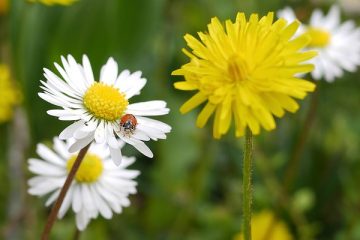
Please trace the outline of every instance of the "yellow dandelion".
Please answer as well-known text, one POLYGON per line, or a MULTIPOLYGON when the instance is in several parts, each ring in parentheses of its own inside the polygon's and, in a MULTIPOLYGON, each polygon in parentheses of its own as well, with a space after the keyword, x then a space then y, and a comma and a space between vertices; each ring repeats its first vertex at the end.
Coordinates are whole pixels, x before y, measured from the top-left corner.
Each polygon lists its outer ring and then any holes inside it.
POLYGON ((21 96, 20 92, 16 89, 11 80, 10 75, 10 71, 7 65, 1 64, 0 65, 0 124, 7 121, 11 119, 13 115, 13 107, 19 104, 21 100, 21 96))
POLYGON ((259 134, 261 127, 269 131, 275 128, 276 124, 273 116, 282 117, 286 111, 296 112, 300 106, 293 98, 302 99, 310 92, 314 91, 315 84, 300 78, 296 74, 309 72, 313 70, 313 65, 304 62, 317 54, 313 51, 301 51, 309 43, 310 39, 307 35, 302 35, 296 38, 293 37, 300 24, 297 20, 289 24, 283 18, 273 22, 274 13, 270 13, 259 19, 257 14, 252 14, 247 22, 245 13, 238 13, 235 22, 227 20, 224 27, 215 16, 208 25, 208 32, 198 32, 199 40, 188 34, 184 35, 185 40, 192 51, 182 50, 191 60, 171 74, 184 76, 185 81, 175 83, 175 88, 182 90, 197 90, 198 92, 180 107, 181 113, 185 113, 206 102, 205 106, 198 116, 196 124, 200 128, 204 126, 210 117, 215 114, 213 129, 214 138, 219 138, 229 130, 233 117, 235 124, 237 138, 243 136, 248 126, 253 134, 259 134))
MULTIPOLYGON (((252 219, 252 240, 293 240, 293 238, 285 223, 277 219, 275 215, 269 210, 266 210, 254 215, 252 219)), ((244 240, 243 234, 238 234, 233 240, 244 240)))
POLYGON ((28 0, 29 2, 36 3, 41 3, 49 6, 54 5, 66 5, 64 6, 70 5, 77 1, 78 0, 28 0))

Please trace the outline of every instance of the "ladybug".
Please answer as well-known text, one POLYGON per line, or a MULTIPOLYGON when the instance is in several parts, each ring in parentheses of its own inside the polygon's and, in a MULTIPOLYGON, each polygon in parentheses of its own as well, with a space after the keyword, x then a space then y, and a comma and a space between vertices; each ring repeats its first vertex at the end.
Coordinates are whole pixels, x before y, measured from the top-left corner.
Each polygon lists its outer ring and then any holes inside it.
POLYGON ((134 115, 130 114, 125 114, 125 115, 121 117, 120 122, 120 129, 123 129, 125 134, 127 135, 131 134, 135 131, 137 123, 137 120, 134 115))

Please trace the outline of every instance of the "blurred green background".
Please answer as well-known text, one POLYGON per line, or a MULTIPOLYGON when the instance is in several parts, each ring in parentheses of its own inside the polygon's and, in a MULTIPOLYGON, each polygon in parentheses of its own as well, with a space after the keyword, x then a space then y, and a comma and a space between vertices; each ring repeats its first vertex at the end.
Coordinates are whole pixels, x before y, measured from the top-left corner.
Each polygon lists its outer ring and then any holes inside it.
MULTIPOLYGON (((181 105, 190 95, 173 89, 173 83, 181 78, 171 77, 170 72, 189 60, 180 52, 185 45, 182 37, 186 33, 194 34, 205 29, 211 17, 216 16, 223 20, 234 17, 240 10, 248 14, 255 12, 262 14, 289 6, 293 7, 307 18, 315 6, 327 10, 334 1, 282 0, 225 0, 80 0, 69 7, 32 4, 22 0, 11 0, 9 10, 1 16, 1 63, 11 64, 13 76, 23 93, 23 104, 15 109, 14 118, 0 126, 0 239, 38 239, 49 211, 44 206, 45 200, 26 194, 26 180, 30 177, 25 159, 36 156, 35 147, 38 142, 50 142, 67 124, 47 115, 46 111, 51 107, 37 96, 43 66, 56 72, 53 62, 60 62, 60 55, 72 54, 79 62, 83 53, 88 55, 93 66, 95 76, 99 76, 99 69, 111 55, 117 60, 121 69, 140 70, 149 81, 141 94, 133 100, 165 99, 171 109, 170 115, 159 118, 174 127, 167 140, 148 143, 156 156, 152 159, 146 158, 128 146, 124 150, 127 155, 135 155, 138 160, 131 168, 140 170, 138 193, 131 197, 132 205, 109 221, 101 218, 92 221, 82 234, 80 239, 200 239, 213 240, 232 239, 241 230, 241 172, 243 139, 236 139, 232 133, 219 141, 212 139, 210 123, 205 129, 196 129, 195 124, 197 110, 182 116, 178 110, 181 105)), ((360 196, 359 192, 360 172, 360 73, 348 73, 333 83, 317 82, 319 91, 301 102, 302 107, 297 114, 288 114, 279 122, 276 131, 263 133, 255 138, 254 171, 254 212, 269 208, 288 225, 294 239, 345 240, 360 240, 360 196)), ((74 216, 69 211, 64 219, 56 222, 52 239, 71 239, 75 231, 74 216)), ((360 20, 360 9, 351 8, 352 12, 343 12, 343 19, 360 20)))

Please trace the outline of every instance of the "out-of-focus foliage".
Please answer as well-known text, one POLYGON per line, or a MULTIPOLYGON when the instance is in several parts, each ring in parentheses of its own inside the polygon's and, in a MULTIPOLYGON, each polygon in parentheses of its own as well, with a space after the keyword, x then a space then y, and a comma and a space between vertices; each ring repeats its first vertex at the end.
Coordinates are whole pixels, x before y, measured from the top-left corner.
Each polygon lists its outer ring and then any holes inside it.
MULTIPOLYGON (((229 134, 220 141, 212 139, 210 126, 200 130, 195 127, 197 111, 182 116, 177 109, 190 95, 173 89, 173 83, 179 79, 170 76, 171 71, 187 61, 180 49, 186 46, 182 37, 186 32, 196 36, 196 31, 204 31, 211 17, 217 16, 222 20, 235 17, 237 11, 243 11, 248 15, 253 12, 264 14, 290 5, 306 20, 315 6, 327 10, 334 1, 282 0, 257 1, 175 0, 101 0, 80 0, 70 6, 49 6, 31 3, 25 0, 11 0, 8 14, 1 16, 1 61, 11 63, 14 76, 23 91, 23 107, 31 136, 30 149, 25 153, 27 157, 35 157, 35 144, 39 142, 47 143, 67 125, 46 113, 50 106, 37 96, 43 67, 56 71, 53 62, 59 61, 60 55, 73 54, 79 61, 83 52, 88 55, 98 77, 100 66, 112 55, 120 64, 121 68, 127 68, 132 71, 141 70, 148 81, 142 95, 134 100, 165 99, 168 103, 172 113, 162 119, 174 128, 166 141, 152 142, 150 147, 154 150, 155 158, 149 159, 140 155, 130 147, 125 148, 125 155, 136 155, 138 159, 132 168, 141 170, 138 194, 131 198, 132 205, 109 221, 101 218, 93 220, 82 235, 80 239, 181 239, 193 240, 202 239, 213 240, 232 239, 241 229, 241 168, 243 139, 237 139, 229 134)), ((357 187, 360 177, 360 73, 349 74, 333 83, 317 82, 317 92, 304 101, 297 115, 287 114, 278 124, 277 131, 263 133, 255 139, 254 170, 254 212, 270 209, 285 222, 295 239, 340 240, 360 239, 360 195, 357 187), (306 139, 304 149, 299 156, 299 164, 289 168, 299 139, 302 135, 307 114, 311 109, 315 109, 311 129, 306 139)), ((19 118, 15 117, 12 123, 0 125, 0 221, 1 239, 16 228, 19 239, 38 239, 48 214, 43 200, 26 195, 18 215, 12 217, 13 192, 23 191, 30 174, 26 170, 26 161, 16 168, 26 176, 17 179, 17 173, 9 171, 12 161, 9 157, 13 137, 18 135, 14 127, 19 118)), ((74 216, 70 215, 56 222, 51 239, 70 239, 75 232, 74 216)), ((359 12, 350 16, 359 23, 359 12)))

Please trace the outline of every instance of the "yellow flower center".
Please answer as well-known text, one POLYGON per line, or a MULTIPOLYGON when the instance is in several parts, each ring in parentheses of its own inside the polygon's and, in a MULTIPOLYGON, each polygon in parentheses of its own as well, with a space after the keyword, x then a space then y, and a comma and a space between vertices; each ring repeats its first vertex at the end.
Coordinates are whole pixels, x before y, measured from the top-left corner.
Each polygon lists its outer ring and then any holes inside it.
POLYGON ((309 28, 307 32, 310 35, 311 39, 310 44, 309 42, 309 47, 325 47, 330 43, 331 35, 328 31, 318 28, 309 28))
MULTIPOLYGON (((75 176, 75 178, 78 182, 83 183, 90 183, 96 181, 100 176, 103 170, 103 165, 102 160, 96 155, 87 153, 85 156, 75 176)), ((75 161, 77 156, 73 155, 67 162, 67 166, 66 167, 68 171, 69 173, 75 161)))
POLYGON ((242 81, 246 79, 249 73, 249 70, 246 61, 245 61, 238 55, 236 54, 234 55, 228 59, 228 73, 232 81, 238 82, 242 81))
POLYGON ((83 98, 83 102, 88 111, 90 111, 95 117, 109 121, 114 121, 118 119, 122 116, 128 105, 128 102, 123 93, 119 92, 120 91, 112 86, 102 84, 104 83, 95 82, 86 92, 83 98))

